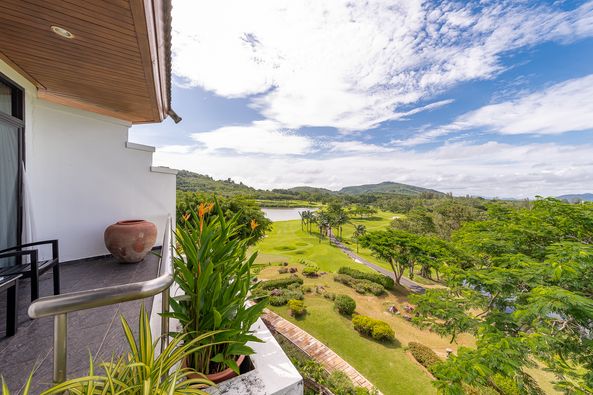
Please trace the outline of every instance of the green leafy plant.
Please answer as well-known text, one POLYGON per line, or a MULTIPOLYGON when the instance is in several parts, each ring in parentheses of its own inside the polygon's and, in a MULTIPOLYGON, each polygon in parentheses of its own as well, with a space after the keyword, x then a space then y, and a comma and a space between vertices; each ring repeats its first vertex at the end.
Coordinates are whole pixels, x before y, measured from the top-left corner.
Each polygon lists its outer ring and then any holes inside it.
POLYGON ((376 296, 380 296, 386 293, 385 288, 381 285, 365 279, 357 279, 346 274, 336 274, 334 277, 334 281, 339 282, 350 287, 354 289, 359 293, 364 294, 368 292, 376 296))
POLYGON ((319 269, 318 265, 310 264, 306 266, 305 266, 302 271, 303 275, 310 277, 314 277, 318 275, 319 269))
POLYGON ((293 284, 297 283, 301 285, 303 284, 303 279, 295 275, 287 278, 283 278, 274 280, 264 281, 259 283, 258 287, 262 289, 269 290, 280 288, 286 288, 293 284))
POLYGON ((353 325, 355 330, 362 334, 369 336, 376 340, 389 342, 395 340, 394 332, 391 328, 386 322, 379 320, 366 316, 359 315, 355 315, 352 320, 353 325))
MULTIPOLYGON (((174 259, 175 281, 184 294, 171 298, 171 312, 167 315, 180 321, 182 332, 187 338, 192 339, 198 334, 211 331, 220 331, 203 340, 202 344, 211 344, 191 354, 187 362, 189 367, 208 374, 217 373, 229 367, 238 373, 239 369, 235 359, 240 355, 250 355, 254 351, 245 343, 260 340, 252 335, 250 328, 258 318, 267 303, 267 297, 260 298, 257 303, 250 304, 250 293, 255 286, 252 282, 250 270, 257 254, 246 257, 250 240, 238 237, 243 227, 238 223, 240 212, 228 219, 218 204, 207 204, 201 203, 197 212, 193 211, 184 218, 184 223, 176 231, 177 246, 174 259)), ((258 225, 252 221, 251 228, 255 229, 258 225)))
POLYGON ((301 300, 295 300, 293 299, 288 301, 288 307, 290 310, 292 315, 297 317, 300 316, 304 315, 306 312, 306 308, 303 301, 301 300))
POLYGON ((335 298, 334 304, 336 308, 341 314, 349 316, 355 311, 356 307, 356 302, 350 296, 344 295, 337 295, 335 298))
MULTIPOLYGON (((94 360, 90 359, 89 373, 85 376, 71 379, 63 383, 55 385, 44 391, 39 395, 61 394, 65 392, 75 395, 92 395, 97 394, 108 395, 125 394, 130 395, 163 394, 179 395, 192 394, 207 394, 201 389, 214 384, 191 368, 179 368, 178 366, 187 356, 211 346, 202 342, 217 334, 208 331, 196 336, 182 335, 174 337, 161 353, 157 355, 155 351, 160 345, 158 341, 153 342, 149 317, 142 304, 139 316, 139 332, 137 337, 134 336, 131 327, 122 315, 121 320, 123 329, 129 348, 128 352, 107 362, 99 363, 100 370, 96 370, 94 360), (200 378, 189 378, 197 374, 200 378)), ((34 372, 32 372, 21 394, 26 395, 30 393, 32 379, 34 372)), ((10 392, 2 377, 2 395, 9 395, 10 392)))
POLYGON ((442 361, 434 351, 428 347, 422 344, 415 342, 410 342, 408 345, 408 350, 417 361, 426 368, 430 370, 432 366, 442 361))
POLYGON ((370 273, 364 272, 348 267, 344 266, 339 268, 338 273, 347 275, 356 279, 364 279, 375 283, 381 285, 386 289, 393 289, 395 285, 393 278, 377 273, 370 273))

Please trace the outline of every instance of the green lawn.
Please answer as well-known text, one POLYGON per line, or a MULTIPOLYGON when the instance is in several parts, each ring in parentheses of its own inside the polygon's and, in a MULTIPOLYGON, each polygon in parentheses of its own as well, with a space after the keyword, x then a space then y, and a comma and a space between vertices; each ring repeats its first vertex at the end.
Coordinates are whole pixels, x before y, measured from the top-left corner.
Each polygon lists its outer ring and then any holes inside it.
POLYGON ((417 395, 424 394, 435 394, 436 392, 429 377, 416 365, 407 356, 403 347, 397 342, 393 344, 387 345, 360 336, 352 327, 351 321, 334 311, 333 303, 320 296, 308 294, 305 299, 308 313, 304 318, 297 320, 290 316, 286 307, 271 307, 274 311, 296 324, 321 341, 341 356, 375 385, 384 395, 409 394, 417 395))
MULTIPOLYGON (((319 266, 321 271, 331 272, 335 272, 342 266, 352 265, 353 261, 338 248, 332 245, 330 246, 327 238, 322 239, 321 244, 319 241, 318 233, 309 234, 306 230, 301 230, 300 220, 294 220, 292 221, 286 221, 276 222, 272 224, 272 229, 264 239, 259 242, 255 248, 258 252, 258 257, 256 262, 260 264, 288 262, 290 264, 298 263, 302 261, 306 263, 313 263, 319 266)), ((361 270, 372 270, 362 266, 361 270)))

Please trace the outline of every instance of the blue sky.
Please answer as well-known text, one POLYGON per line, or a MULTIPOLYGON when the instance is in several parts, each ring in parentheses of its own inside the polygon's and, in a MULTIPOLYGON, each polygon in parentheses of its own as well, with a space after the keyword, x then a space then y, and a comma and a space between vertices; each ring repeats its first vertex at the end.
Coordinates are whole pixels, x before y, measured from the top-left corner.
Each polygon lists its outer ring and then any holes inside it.
POLYGON ((308 185, 337 189, 349 185, 391 180, 462 194, 516 198, 593 191, 593 1, 513 1, 479 2, 378 1, 358 2, 317 0, 297 2, 274 0, 255 2, 234 1, 200 2, 185 0, 173 3, 173 108, 184 120, 176 126, 170 119, 161 124, 133 126, 129 138, 134 141, 156 146, 155 163, 242 182, 260 188, 308 185))

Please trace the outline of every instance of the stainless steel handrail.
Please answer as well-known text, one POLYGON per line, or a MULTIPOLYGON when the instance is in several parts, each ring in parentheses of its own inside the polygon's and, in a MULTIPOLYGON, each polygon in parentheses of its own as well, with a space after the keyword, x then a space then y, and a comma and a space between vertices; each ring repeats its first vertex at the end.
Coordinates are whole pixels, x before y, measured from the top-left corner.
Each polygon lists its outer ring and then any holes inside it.
MULTIPOLYGON (((173 282, 173 262, 171 254, 171 232, 172 222, 169 216, 165 230, 159 265, 159 276, 153 279, 145 281, 107 287, 40 298, 29 306, 28 313, 31 318, 38 318, 50 316, 54 316, 54 383, 64 382, 66 378, 67 334, 67 313, 146 298, 162 293, 162 313, 167 312, 169 305, 169 289, 173 282)), ((161 349, 165 348, 167 341, 167 334, 169 330, 168 318, 161 316, 161 349)))

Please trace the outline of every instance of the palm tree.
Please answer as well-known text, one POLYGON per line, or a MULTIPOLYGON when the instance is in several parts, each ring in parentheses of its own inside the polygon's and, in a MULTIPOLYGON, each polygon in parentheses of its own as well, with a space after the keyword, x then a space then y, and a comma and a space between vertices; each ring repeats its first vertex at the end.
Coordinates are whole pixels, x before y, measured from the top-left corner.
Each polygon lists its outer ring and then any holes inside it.
POLYGON ((347 223, 348 223, 349 219, 346 213, 342 211, 335 216, 334 221, 335 224, 338 228, 340 242, 342 239, 342 226, 347 223))
POLYGON ((303 231, 303 229, 306 219, 306 211, 300 212, 300 211, 298 212, 301 219, 301 231, 303 231))
POLYGON ((365 234, 366 233, 366 229, 365 225, 359 224, 360 225, 355 225, 354 230, 353 237, 355 238, 356 242, 356 248, 357 254, 359 251, 359 238, 365 234))

